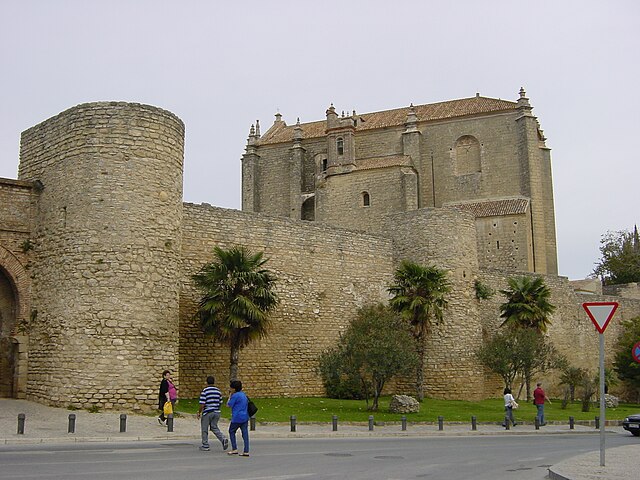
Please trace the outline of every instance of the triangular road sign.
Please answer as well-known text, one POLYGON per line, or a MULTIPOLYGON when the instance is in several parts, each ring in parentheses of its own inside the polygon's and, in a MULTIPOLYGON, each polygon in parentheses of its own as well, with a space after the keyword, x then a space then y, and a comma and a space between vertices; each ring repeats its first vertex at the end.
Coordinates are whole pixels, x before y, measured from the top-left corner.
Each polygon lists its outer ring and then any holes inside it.
POLYGON ((599 333, 603 334, 618 307, 618 302, 591 302, 589 303, 583 303, 582 306, 594 324, 599 333))

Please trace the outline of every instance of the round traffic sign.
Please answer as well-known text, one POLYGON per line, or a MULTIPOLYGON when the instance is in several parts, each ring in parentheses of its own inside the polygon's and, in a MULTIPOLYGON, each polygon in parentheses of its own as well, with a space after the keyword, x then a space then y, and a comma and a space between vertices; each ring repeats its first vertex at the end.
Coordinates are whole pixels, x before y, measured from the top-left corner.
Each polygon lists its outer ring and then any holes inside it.
POLYGON ((632 348, 632 354, 633 358, 636 362, 640 363, 640 342, 637 342, 632 348))

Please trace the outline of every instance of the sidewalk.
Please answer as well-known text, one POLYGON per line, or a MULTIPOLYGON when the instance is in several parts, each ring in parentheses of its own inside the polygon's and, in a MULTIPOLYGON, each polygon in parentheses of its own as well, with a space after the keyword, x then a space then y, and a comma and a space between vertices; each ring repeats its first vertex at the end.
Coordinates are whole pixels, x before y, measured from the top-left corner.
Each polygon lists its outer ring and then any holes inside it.
MULTIPOLYGON (((200 436, 199 421, 191 414, 174 419, 174 432, 168 432, 166 427, 159 424, 155 416, 127 414, 126 423, 126 432, 120 433, 120 413, 92 413, 82 410, 73 411, 50 407, 24 400, 0 399, 0 448, 4 445, 75 442, 115 442, 165 440, 187 440, 199 444, 200 436), (18 434, 18 416, 25 413, 24 434, 18 434), (68 433, 69 414, 75 414, 75 433, 68 433)), ((470 423, 445 423, 441 432, 436 425, 407 425, 407 431, 402 431, 400 424, 375 425, 373 431, 369 430, 368 424, 339 424, 337 432, 332 431, 332 425, 329 421, 321 424, 298 424, 294 433, 289 424, 270 424, 258 423, 251 435, 255 438, 356 437, 400 437, 509 435, 533 434, 538 435, 588 433, 597 433, 593 426, 575 425, 575 430, 570 430, 568 425, 548 425, 537 431, 533 425, 520 424, 508 431, 498 424, 479 424, 476 431, 472 430, 470 423)), ((562 480, 612 479, 623 480, 637 479, 637 460, 640 442, 638 446, 632 445, 606 450, 606 467, 599 467, 599 453, 582 455, 550 467, 550 478, 562 480)), ((622 427, 607 427, 608 431, 623 433, 622 427)), ((220 427, 227 428, 224 420, 220 427)))

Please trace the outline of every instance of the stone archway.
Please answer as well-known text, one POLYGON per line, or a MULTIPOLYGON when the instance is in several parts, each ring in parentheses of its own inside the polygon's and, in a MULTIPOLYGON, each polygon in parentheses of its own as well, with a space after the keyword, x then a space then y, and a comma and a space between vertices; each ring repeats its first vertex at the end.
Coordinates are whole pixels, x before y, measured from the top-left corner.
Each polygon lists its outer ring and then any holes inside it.
POLYGON ((30 280, 26 270, 15 256, 5 248, 0 246, 0 397, 25 398, 27 381, 27 357, 28 339, 26 333, 28 314, 30 280))

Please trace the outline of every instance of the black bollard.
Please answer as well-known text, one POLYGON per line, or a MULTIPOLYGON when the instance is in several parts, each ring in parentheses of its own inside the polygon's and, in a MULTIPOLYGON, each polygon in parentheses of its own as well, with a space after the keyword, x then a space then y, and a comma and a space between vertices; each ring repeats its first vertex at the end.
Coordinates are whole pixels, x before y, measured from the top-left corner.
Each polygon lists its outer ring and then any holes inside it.
POLYGON ((595 418, 595 428, 598 429, 600 428, 600 418, 601 417, 597 416, 595 418))
POLYGON ((471 419, 472 430, 475 431, 477 430, 477 420, 476 416, 472 416, 471 419))
POLYGON ((119 423, 120 430, 119 428, 120 433, 122 433, 126 432, 127 415, 125 414, 120 414, 120 425, 119 423))
POLYGON ((250 431, 255 431, 256 429, 256 419, 253 417, 251 417, 250 420, 250 431))
POLYGON ((508 416, 505 416, 504 423, 505 428, 506 430, 510 430, 510 420, 508 416))
POLYGON ((443 416, 439 416, 438 419, 438 429, 439 431, 443 431, 443 424, 444 418, 443 416))
POLYGON ((535 430, 539 430, 540 428, 540 426, 539 417, 536 416, 534 421, 535 429, 535 430))
POLYGON ((68 415, 68 433, 75 433, 76 419, 76 415, 72 413, 68 415))
POLYGON ((338 429, 338 419, 337 415, 333 415, 332 418, 332 431, 337 431, 338 429))
POLYGON ((290 418, 290 431, 292 432, 296 432, 296 416, 292 415, 290 418))
POLYGON ((402 431, 406 431, 407 429, 407 418, 406 416, 402 416, 401 418, 402 426, 402 431))
POLYGON ((172 414, 167 416, 167 432, 173 432, 174 430, 174 418, 172 414))
POLYGON ((368 418, 368 421, 369 431, 373 431, 374 427, 374 418, 371 414, 368 418))
POLYGON ((574 417, 570 416, 569 419, 569 426, 570 430, 573 430, 574 428, 574 417))
POLYGON ((24 413, 20 413, 18 416, 18 421, 17 434, 24 434, 25 426, 25 419, 26 417, 24 413))

